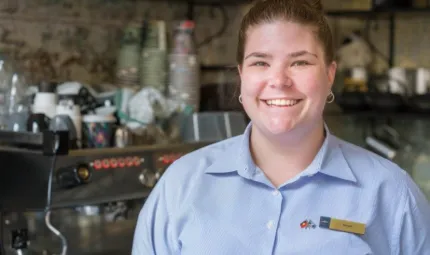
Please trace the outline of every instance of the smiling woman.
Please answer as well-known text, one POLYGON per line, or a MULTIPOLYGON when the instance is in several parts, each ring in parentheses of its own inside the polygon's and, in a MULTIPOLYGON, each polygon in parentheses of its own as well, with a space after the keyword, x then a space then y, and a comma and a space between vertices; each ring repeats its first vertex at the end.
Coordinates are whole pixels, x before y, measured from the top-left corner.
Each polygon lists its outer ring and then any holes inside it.
POLYGON ((256 163, 275 184, 279 185, 303 170, 310 163, 321 146, 324 137, 322 113, 328 97, 332 95, 331 90, 336 70, 336 63, 334 62, 332 36, 328 25, 318 1, 307 1, 292 0, 288 1, 261 1, 254 6, 243 20, 240 28, 237 55, 238 67, 241 80, 241 100, 245 110, 253 123, 253 131, 251 135, 251 145, 256 163), (281 160, 294 163, 289 172, 280 171, 278 161, 281 160), (272 154, 270 147, 276 147, 275 151, 281 152, 280 158, 267 161, 261 160, 272 154), (293 161, 286 159, 285 154, 289 156, 293 161), (272 165, 265 165, 271 162, 277 162, 272 165), (297 157, 298 153, 303 156, 297 157))
POLYGON ((137 224, 133 246, 133 255, 154 254, 230 255, 269 254, 318 254, 322 255, 367 254, 430 254, 430 206, 417 186, 405 172, 396 165, 372 153, 341 140, 331 134, 322 117, 325 104, 333 100, 331 89, 336 70, 331 33, 318 0, 259 0, 244 17, 240 28, 237 60, 241 82, 239 99, 251 120, 243 135, 214 144, 186 155, 173 163, 159 181, 144 205, 137 224))
POLYGON ((248 39, 244 49, 245 58, 239 67, 241 82, 241 94, 244 108, 260 131, 273 134, 274 140, 285 142, 285 132, 289 130, 289 142, 297 143, 303 139, 305 126, 312 128, 317 125, 322 126, 322 112, 332 85, 337 64, 333 62, 327 66, 325 61, 323 48, 315 37, 312 29, 308 26, 292 22, 276 21, 278 22, 264 23, 249 29, 247 33, 248 39))

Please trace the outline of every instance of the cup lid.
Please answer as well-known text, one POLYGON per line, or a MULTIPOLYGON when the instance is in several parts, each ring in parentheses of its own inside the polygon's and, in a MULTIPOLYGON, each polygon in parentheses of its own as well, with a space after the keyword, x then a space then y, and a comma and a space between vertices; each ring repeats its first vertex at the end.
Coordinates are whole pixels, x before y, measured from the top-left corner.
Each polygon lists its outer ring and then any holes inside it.
POLYGON ((116 118, 112 115, 100 115, 92 114, 90 115, 84 115, 83 118, 83 122, 115 122, 116 120, 116 118))

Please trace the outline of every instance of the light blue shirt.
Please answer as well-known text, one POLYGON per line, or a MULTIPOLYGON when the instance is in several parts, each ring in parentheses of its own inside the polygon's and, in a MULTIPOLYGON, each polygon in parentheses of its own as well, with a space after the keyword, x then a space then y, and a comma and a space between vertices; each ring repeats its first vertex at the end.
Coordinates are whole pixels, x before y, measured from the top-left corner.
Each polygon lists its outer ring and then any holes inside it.
POLYGON ((275 254, 290 255, 383 255, 387 254, 430 255, 430 206, 425 197, 406 172, 393 163, 361 148, 341 140, 330 134, 326 128, 326 137, 323 145, 312 163, 300 174, 276 189, 252 160, 249 149, 250 125, 244 134, 206 147, 186 155, 171 165, 151 193, 140 212, 133 243, 132 255, 168 255, 172 254, 195 255, 267 255, 275 254), (319 226, 321 216, 366 224, 366 231, 364 235, 355 234, 323 228, 319 226))

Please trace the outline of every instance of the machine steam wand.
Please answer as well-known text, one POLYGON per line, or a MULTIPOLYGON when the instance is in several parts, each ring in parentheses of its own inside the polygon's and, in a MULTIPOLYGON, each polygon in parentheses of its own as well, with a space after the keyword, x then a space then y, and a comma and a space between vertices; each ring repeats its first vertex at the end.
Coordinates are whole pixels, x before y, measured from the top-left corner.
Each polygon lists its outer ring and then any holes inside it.
POLYGON ((52 232, 61 239, 62 245, 62 250, 60 255, 67 255, 67 248, 68 250, 67 240, 65 236, 57 229, 51 224, 51 213, 50 206, 51 208, 52 181, 55 167, 57 152, 59 147, 60 141, 59 136, 55 134, 54 145, 53 158, 51 167, 49 175, 48 187, 47 202, 45 217, 45 223, 49 230, 52 232))
POLYGON ((50 230, 52 232, 61 239, 62 245, 62 250, 60 255, 66 255, 67 253, 68 246, 66 237, 57 229, 52 225, 50 219, 51 212, 52 211, 48 210, 45 215, 45 223, 46 225, 50 230))

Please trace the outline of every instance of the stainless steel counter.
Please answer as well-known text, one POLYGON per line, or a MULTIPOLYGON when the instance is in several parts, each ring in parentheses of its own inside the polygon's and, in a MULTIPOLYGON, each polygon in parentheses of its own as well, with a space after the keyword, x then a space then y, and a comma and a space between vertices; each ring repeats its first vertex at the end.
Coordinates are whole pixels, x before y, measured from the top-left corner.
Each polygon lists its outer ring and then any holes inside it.
MULTIPOLYGON (((131 254, 131 249, 133 240, 133 236, 138 214, 142 206, 137 202, 128 212, 118 215, 117 219, 113 221, 115 217, 115 213, 97 212, 96 207, 92 207, 92 211, 86 214, 73 209, 64 209, 52 211, 51 218, 52 223, 67 239, 68 246, 67 255, 111 255, 131 254)), ((44 220, 44 213, 26 213, 25 215, 11 214, 5 215, 4 219, 6 223, 5 226, 4 237, 7 248, 7 255, 12 254, 18 254, 10 246, 11 238, 9 230, 22 227, 28 227, 30 240, 28 250, 24 250, 23 254, 60 254, 61 248, 61 240, 50 231, 46 226, 44 220)))

